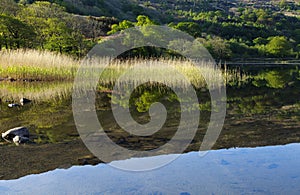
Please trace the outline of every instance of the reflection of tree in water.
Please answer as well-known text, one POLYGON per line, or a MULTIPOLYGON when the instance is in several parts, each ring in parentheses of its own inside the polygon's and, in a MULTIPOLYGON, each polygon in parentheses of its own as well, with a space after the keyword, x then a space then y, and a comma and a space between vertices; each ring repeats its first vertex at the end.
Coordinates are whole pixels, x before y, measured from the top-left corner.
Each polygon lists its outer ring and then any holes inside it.
POLYGON ((8 108, 5 102, 1 103, 0 116, 0 129, 3 131, 18 126, 25 126, 29 128, 31 136, 31 140, 37 143, 58 142, 69 139, 73 139, 74 138, 69 138, 69 134, 74 134, 75 128, 72 128, 71 124, 69 128, 67 126, 72 118, 72 112, 70 104, 71 100, 70 97, 61 98, 41 101, 34 101, 27 105, 14 109, 8 108))
MULTIPOLYGON (((197 95, 198 93, 199 103, 194 105, 185 106, 185 103, 190 102, 190 97, 188 96, 184 97, 180 99, 172 89, 164 84, 154 83, 150 84, 148 83, 138 86, 130 95, 130 91, 126 91, 122 94, 115 94, 115 96, 108 95, 111 99, 112 104, 118 105, 124 108, 128 107, 127 102, 129 98, 129 105, 130 109, 138 112, 143 113, 148 112, 152 104, 159 102, 163 104, 167 109, 170 113, 179 113, 182 111, 191 111, 195 110, 206 111, 211 112, 211 104, 210 95, 208 90, 200 91, 204 89, 196 89, 197 95)), ((185 89, 181 89, 183 93, 185 89)))
POLYGON ((176 104, 174 103, 178 102, 178 98, 176 94, 168 87, 162 84, 157 83, 153 84, 146 83, 137 87, 130 95, 130 91, 126 91, 122 94, 115 94, 117 95, 112 97, 112 103, 120 106, 125 108, 128 106, 127 102, 129 98, 129 103, 130 107, 135 107, 135 109, 139 112, 147 112, 153 103, 157 102, 161 102, 166 104, 171 103, 176 104))
POLYGON ((269 111, 270 102, 268 102, 268 97, 263 95, 260 95, 256 96, 244 97, 228 98, 228 108, 230 111, 230 113, 237 113, 245 115, 260 114, 264 114, 269 111))
POLYGON ((259 68, 253 68, 253 71, 249 71, 245 74, 248 74, 247 79, 243 80, 241 85, 227 85, 228 112, 237 114, 237 113, 248 116, 258 114, 268 115, 272 113, 277 115, 279 113, 283 113, 285 116, 287 112, 280 109, 286 105, 295 105, 294 108, 300 101, 298 95, 300 91, 300 73, 298 67, 291 67, 267 68, 263 67, 259 68))
POLYGON ((292 81, 296 78, 300 79, 299 78, 300 73, 297 67, 296 69, 286 70, 272 70, 264 71, 260 73, 256 76, 254 76, 254 79, 252 83, 257 87, 263 87, 265 86, 271 88, 280 89, 284 88, 290 84, 294 84, 293 83, 292 81))
MULTIPOLYGON (((299 91, 299 71, 297 67, 293 69, 279 69, 263 70, 252 76, 247 76, 247 78, 241 81, 234 86, 229 85, 227 86, 228 96, 228 108, 231 113, 251 115, 256 114, 268 114, 275 109, 279 109, 283 105, 292 104, 292 105, 297 103, 296 95, 299 91)), ((153 86, 149 85, 144 85, 138 87, 132 94, 128 94, 124 96, 120 96, 112 101, 113 103, 121 106, 125 104, 126 99, 125 96, 130 96, 130 105, 139 112, 147 112, 152 104, 156 102, 162 102, 170 105, 181 102, 188 101, 188 97, 185 99, 179 100, 175 93, 171 89, 166 86, 162 85, 153 86)), ((199 109, 202 111, 211 111, 211 104, 209 92, 207 91, 204 93, 200 91, 204 89, 198 89, 197 92, 199 100, 199 104, 194 106, 192 109, 199 109)))
POLYGON ((176 94, 171 90, 166 87, 166 88, 165 92, 164 92, 160 90, 151 90, 147 89, 143 91, 143 92, 138 95, 140 95, 138 98, 137 94, 132 100, 132 105, 133 103, 136 107, 137 111, 142 112, 147 112, 152 104, 156 102, 171 102, 178 101, 178 98, 176 94))

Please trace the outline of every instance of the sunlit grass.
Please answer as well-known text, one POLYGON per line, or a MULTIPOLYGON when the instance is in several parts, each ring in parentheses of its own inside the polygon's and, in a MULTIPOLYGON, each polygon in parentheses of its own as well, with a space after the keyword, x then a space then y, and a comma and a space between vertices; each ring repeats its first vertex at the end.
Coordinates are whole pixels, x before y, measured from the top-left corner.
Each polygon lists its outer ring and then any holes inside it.
POLYGON ((9 51, 0 51, 0 77, 6 79, 4 78, 9 78, 17 80, 45 81, 72 80, 76 73, 77 69, 79 65, 79 61, 72 58, 68 56, 45 51, 29 50, 13 50, 9 51))
MULTIPOLYGON (((111 87, 122 82, 132 83, 147 82, 147 77, 149 74, 154 75, 153 80, 157 79, 169 86, 176 86, 180 87, 191 84, 196 88, 202 88, 208 85, 217 85, 223 82, 224 84, 241 82, 242 77, 237 70, 221 70, 217 65, 212 62, 203 61, 193 62, 181 59, 150 59, 112 60, 108 58, 104 58, 88 60, 76 60, 71 57, 45 51, 29 50, 14 50, 10 51, 0 51, 0 79, 8 79, 20 81, 73 81, 81 64, 83 68, 80 75, 88 79, 92 77, 99 78, 99 85, 111 87), (120 77, 127 72, 127 76, 122 77, 126 80, 120 81, 120 77), (188 81, 182 79, 184 76, 188 81)), ((210 87, 219 87, 217 86, 207 86, 210 87)))
POLYGON ((142 59, 135 59, 123 61, 119 60, 110 61, 108 58, 89 60, 81 69, 79 72, 79 76, 84 84, 88 85, 91 78, 98 79, 99 77, 99 85, 102 86, 112 87, 112 86, 125 84, 137 86, 139 84, 148 82, 152 83, 159 82, 171 87, 184 87, 188 85, 192 85, 196 88, 206 88, 204 87, 217 88, 221 85, 225 86, 228 83, 237 81, 242 78, 240 73, 236 70, 232 70, 228 71, 220 68, 219 65, 209 61, 200 61, 194 62, 186 60, 174 59, 150 59, 146 60, 142 59))

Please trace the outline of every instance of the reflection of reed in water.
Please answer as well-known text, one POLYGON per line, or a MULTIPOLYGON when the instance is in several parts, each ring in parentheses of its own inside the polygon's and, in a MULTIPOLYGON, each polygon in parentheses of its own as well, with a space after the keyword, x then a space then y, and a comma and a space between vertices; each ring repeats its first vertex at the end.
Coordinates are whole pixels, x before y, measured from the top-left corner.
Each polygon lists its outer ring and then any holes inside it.
POLYGON ((31 100, 38 101, 44 101, 49 100, 62 99, 68 97, 70 97, 73 83, 71 82, 0 82, 0 98, 4 100, 16 101, 21 99, 21 98, 25 97, 31 100))
MULTIPOLYGON (((96 90, 112 90, 115 85, 132 84, 136 87, 135 84, 143 82, 150 82, 146 75, 156 75, 152 79, 155 86, 156 78, 166 85, 172 88, 184 88, 191 83, 196 88, 206 88, 208 82, 215 86, 208 86, 211 88, 218 88, 220 83, 231 84, 235 84, 245 80, 245 76, 242 77, 238 70, 234 70, 220 69, 219 66, 211 62, 200 61, 195 63, 187 60, 179 59, 151 59, 145 60, 141 59, 121 60, 112 60, 108 58, 101 58, 97 59, 85 59, 81 65, 81 70, 78 75, 83 78, 83 82, 78 85, 78 90, 89 88, 96 90), (94 84, 89 82, 89 79, 95 77, 99 82, 98 88, 90 87, 94 84), (118 79, 125 73, 128 75, 121 80, 118 79), (179 79, 178 75, 184 76, 187 80, 179 79)), ((47 52, 41 52, 29 50, 29 51, 0 52, 1 57, 0 78, 10 77, 19 80, 30 80, 39 82, 0 82, 0 98, 7 99, 18 99, 22 97, 26 97, 34 100, 51 99, 69 95, 72 88, 72 84, 79 66, 79 61, 73 59, 62 55, 57 55, 47 52), (40 82, 50 80, 54 82, 40 82)))

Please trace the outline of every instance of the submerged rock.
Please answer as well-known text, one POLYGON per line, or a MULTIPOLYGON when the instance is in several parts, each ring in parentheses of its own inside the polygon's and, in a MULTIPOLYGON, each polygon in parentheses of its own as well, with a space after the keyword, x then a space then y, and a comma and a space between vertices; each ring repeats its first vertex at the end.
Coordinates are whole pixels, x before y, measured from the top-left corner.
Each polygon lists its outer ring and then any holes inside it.
POLYGON ((21 105, 23 105, 31 102, 32 101, 26 98, 21 98, 20 101, 21 105))
POLYGON ((2 134, 2 138, 7 141, 9 142, 13 142, 17 144, 22 143, 28 142, 29 140, 29 130, 25 127, 17 127, 12 129, 11 129, 2 134))
POLYGON ((8 107, 12 108, 15 107, 19 107, 20 105, 15 103, 12 103, 8 104, 8 107))
POLYGON ((7 100, 5 101, 9 103, 8 106, 9 107, 11 108, 16 107, 20 107, 22 104, 22 106, 31 102, 32 101, 26 98, 21 98, 20 100, 20 104, 16 103, 13 103, 13 101, 7 100))
POLYGON ((13 142, 17 145, 21 143, 25 143, 29 141, 29 138, 27 137, 23 137, 16 135, 18 136, 16 136, 13 138, 13 142))

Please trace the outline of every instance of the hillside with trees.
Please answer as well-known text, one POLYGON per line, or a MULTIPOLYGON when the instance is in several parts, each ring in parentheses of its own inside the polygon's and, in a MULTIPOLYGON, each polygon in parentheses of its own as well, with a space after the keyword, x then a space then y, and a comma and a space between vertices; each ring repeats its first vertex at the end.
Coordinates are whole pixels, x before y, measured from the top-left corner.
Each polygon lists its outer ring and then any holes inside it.
POLYGON ((201 42, 217 60, 261 58, 299 59, 300 50, 300 19, 299 2, 289 0, 271 1, 234 0, 230 1, 222 0, 179 0, 175 1, 165 0, 113 0, 109 1, 101 0, 53 0, 45 1, 23 0, 0 0, 0 49, 15 49, 26 48, 47 50, 82 57, 98 42, 104 37, 133 26, 141 26, 141 19, 145 20, 147 25, 159 24, 164 25, 187 32, 201 42))

